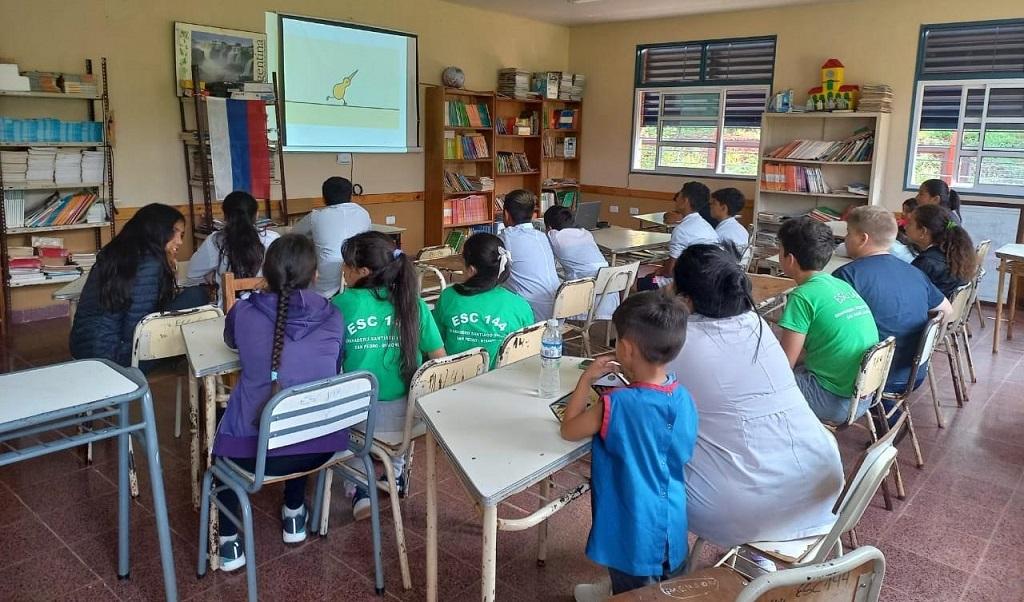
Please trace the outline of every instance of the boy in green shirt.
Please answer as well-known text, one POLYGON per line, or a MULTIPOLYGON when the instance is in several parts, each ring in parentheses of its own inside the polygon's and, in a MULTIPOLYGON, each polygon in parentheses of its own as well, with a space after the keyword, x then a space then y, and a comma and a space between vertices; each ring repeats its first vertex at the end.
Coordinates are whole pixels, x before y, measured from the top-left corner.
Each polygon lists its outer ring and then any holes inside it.
MULTIPOLYGON (((878 331, 869 307, 849 284, 821 271, 831 257, 833 249, 833 233, 825 224, 806 217, 788 220, 779 230, 780 267, 800 285, 789 294, 779 325, 783 330, 781 344, 793 368, 797 383, 816 416, 825 423, 844 424, 849 418, 851 397, 864 353, 879 341, 878 331), (796 365, 803 350, 804 364, 796 365)), ((856 416, 866 413, 868 399, 864 398, 858 406, 856 416)))

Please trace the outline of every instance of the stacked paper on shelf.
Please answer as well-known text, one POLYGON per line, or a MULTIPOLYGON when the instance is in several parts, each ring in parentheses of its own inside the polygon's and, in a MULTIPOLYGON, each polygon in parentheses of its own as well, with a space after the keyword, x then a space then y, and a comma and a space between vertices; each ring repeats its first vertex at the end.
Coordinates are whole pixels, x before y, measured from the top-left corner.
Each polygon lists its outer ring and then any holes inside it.
POLYGON ((58 85, 58 74, 52 72, 28 71, 21 74, 29 79, 30 87, 32 91, 52 93, 60 93, 61 89, 58 85))
POLYGON ((96 96, 98 91, 94 76, 91 74, 64 74, 61 79, 60 82, 63 87, 63 91, 68 94, 75 94, 89 96, 96 96))
POLYGON ((90 253, 72 253, 69 258, 72 264, 76 265, 84 271, 88 271, 96 262, 96 255, 95 251, 90 253))
POLYGON ((44 282, 46 278, 42 271, 42 261, 37 257, 12 257, 8 259, 8 266, 10 277, 10 281, 13 286, 21 285, 38 282, 44 282))
POLYGON ((517 98, 527 98, 537 95, 530 92, 530 84, 531 74, 527 71, 515 68, 507 68, 498 70, 498 87, 497 92, 502 95, 517 98))
POLYGON ((883 84, 870 84, 861 86, 861 91, 857 106, 857 112, 877 112, 890 113, 893 97, 893 91, 890 86, 883 84))
POLYGON ((3 191, 5 217, 7 228, 17 228, 24 227, 25 207, 24 191, 18 190, 3 191))
POLYGON ((81 182, 94 183, 103 181, 104 161, 104 152, 99 150, 86 150, 81 153, 81 182))
POLYGON ((16 64, 0 64, 0 90, 11 91, 30 91, 31 89, 29 78, 20 75, 16 64))
POLYGON ((73 184, 82 182, 82 151, 75 149, 62 149, 57 152, 55 159, 54 180, 57 184, 73 184))
POLYGON ((27 176, 28 164, 28 155, 27 151, 0 151, 0 175, 5 182, 19 181, 25 181, 27 176))
POLYGON ((57 149, 52 147, 33 147, 28 150, 28 160, 26 180, 32 182, 53 182, 57 149))

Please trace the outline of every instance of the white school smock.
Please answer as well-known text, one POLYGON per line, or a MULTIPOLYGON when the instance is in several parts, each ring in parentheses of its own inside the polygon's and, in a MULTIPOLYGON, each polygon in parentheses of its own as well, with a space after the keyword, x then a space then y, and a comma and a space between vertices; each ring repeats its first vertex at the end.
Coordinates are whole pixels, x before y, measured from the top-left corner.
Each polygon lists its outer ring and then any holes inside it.
POLYGON ((533 310, 535 319, 539 321, 550 319, 553 314, 554 298, 561 283, 557 275, 552 248, 545 234, 535 229, 531 222, 518 225, 506 227, 500 236, 507 250, 511 253, 512 261, 510 276, 505 287, 525 298, 533 310))
POLYGON ((673 229, 669 245, 669 255, 676 260, 688 246, 699 244, 719 244, 719 238, 714 229, 702 216, 695 212, 688 215, 673 229))
MULTIPOLYGON (((185 286, 195 286, 207 281, 208 274, 216 273, 218 287, 217 304, 221 306, 223 285, 220 276, 229 270, 226 257, 221 256, 221 246, 224 235, 223 231, 216 231, 207 237, 199 248, 190 259, 185 286)), ((260 230, 259 238, 265 250, 269 248, 270 244, 281 236, 273 230, 260 230)), ((261 275, 261 269, 257 275, 261 275)))
POLYGON ((311 236, 317 248, 318 258, 318 277, 313 289, 324 297, 331 298, 341 289, 342 246, 350 237, 369 230, 371 225, 370 216, 364 208, 354 202, 346 202, 316 210, 308 214, 293 227, 292 233, 311 236))
POLYGON ((742 254, 749 245, 749 233, 746 228, 741 225, 735 217, 728 217, 720 222, 714 229, 721 242, 728 241, 735 245, 738 252, 742 254))
POLYGON ((690 391, 698 411, 698 437, 692 457, 685 470, 689 530, 723 548, 753 541, 798 539, 828 532, 836 519, 831 510, 844 484, 843 468, 836 441, 813 414, 795 381, 787 359, 769 325, 751 311, 732 318, 714 319, 693 313, 688 322, 685 346, 667 368, 690 391))
MULTIPOLYGON (((557 262, 564 268, 566 280, 570 280, 589 277, 595 277, 600 269, 608 266, 608 262, 601 253, 591 232, 581 228, 572 227, 559 230, 549 230, 547 234, 557 262)), ((595 316, 597 320, 609 320, 619 304, 618 293, 606 296, 597 309, 595 316)), ((595 302, 600 296, 600 291, 595 291, 595 302)), ((586 319, 585 315, 578 319, 586 319)))

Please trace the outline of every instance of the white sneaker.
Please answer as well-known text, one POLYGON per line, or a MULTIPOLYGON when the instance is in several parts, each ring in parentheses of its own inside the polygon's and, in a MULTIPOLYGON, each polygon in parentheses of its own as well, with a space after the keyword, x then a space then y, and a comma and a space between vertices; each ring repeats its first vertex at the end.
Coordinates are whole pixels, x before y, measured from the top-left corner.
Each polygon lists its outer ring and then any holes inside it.
POLYGON ((301 543, 306 540, 307 536, 306 524, 308 515, 304 506, 300 508, 299 514, 292 516, 286 516, 287 506, 282 506, 281 514, 282 522, 282 535, 284 543, 289 544, 301 543))
POLYGON ((367 491, 360 487, 361 488, 357 488, 356 492, 352 499, 353 503, 353 517, 355 521, 360 521, 369 518, 371 514, 371 502, 367 491))
POLYGON ((576 602, 603 602, 612 596, 610 577, 598 582, 587 584, 577 584, 574 588, 574 598, 576 602))
POLYGON ((243 549, 242 543, 236 535, 233 539, 225 541, 219 544, 220 568, 227 573, 238 569, 244 566, 246 561, 243 549))

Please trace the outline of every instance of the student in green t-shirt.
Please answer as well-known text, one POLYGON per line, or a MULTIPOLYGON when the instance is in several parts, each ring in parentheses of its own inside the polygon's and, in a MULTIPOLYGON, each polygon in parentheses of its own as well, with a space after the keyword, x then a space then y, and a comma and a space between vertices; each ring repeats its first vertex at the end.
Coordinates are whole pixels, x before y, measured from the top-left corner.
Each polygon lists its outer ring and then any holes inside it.
MULTIPOLYGON (((374 231, 367 231, 349 238, 342 247, 342 273, 346 286, 344 291, 334 297, 332 302, 341 312, 346 324, 343 367, 344 372, 365 370, 375 374, 379 384, 375 436, 402 438, 406 416, 406 398, 412 376, 422 363, 424 355, 432 359, 444 357, 446 353, 441 337, 426 305, 419 296, 417 276, 413 264, 388 236, 374 231)), ((366 490, 353 490, 353 514, 357 521, 368 517, 370 512, 369 498, 366 490)), ((392 461, 400 492, 405 489, 404 458, 392 461)), ((362 469, 361 462, 353 465, 362 469)))
POLYGON ((501 286, 509 277, 511 256, 498 236, 487 233, 477 233, 468 239, 462 248, 468 279, 444 290, 437 301, 433 314, 447 351, 452 354, 481 346, 489 353, 491 369, 495 366, 500 345, 508 335, 518 329, 534 323, 534 315, 531 307, 525 299, 501 286))
MULTIPOLYGON (((849 284, 821 271, 831 258, 834 243, 831 229, 822 223, 806 217, 788 220, 779 230, 780 267, 799 284, 789 295, 779 325, 783 330, 781 344, 793 368, 797 383, 811 408, 821 421, 833 424, 845 423, 849 418, 851 398, 864 353, 879 341, 877 327, 867 304, 849 284), (798 360, 803 350, 804 362, 798 366, 798 360)), ((866 413, 868 398, 858 404, 857 417, 866 413)))

